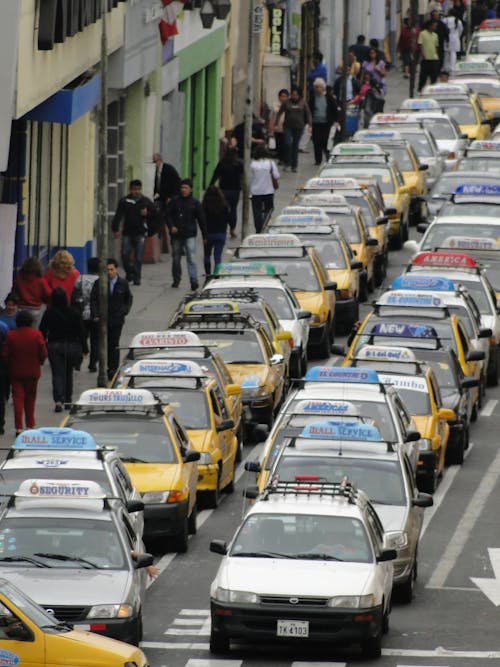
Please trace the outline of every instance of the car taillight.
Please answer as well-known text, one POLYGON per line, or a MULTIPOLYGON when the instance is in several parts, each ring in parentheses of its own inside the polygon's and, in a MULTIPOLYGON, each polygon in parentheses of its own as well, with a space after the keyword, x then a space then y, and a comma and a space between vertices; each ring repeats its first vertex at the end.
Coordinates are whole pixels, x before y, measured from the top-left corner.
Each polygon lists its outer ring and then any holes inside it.
POLYGON ((294 347, 294 342, 293 338, 290 338, 288 341, 289 346, 292 350, 294 347))
POLYGON ((449 152, 447 160, 448 159, 455 159, 456 156, 454 152, 449 152))

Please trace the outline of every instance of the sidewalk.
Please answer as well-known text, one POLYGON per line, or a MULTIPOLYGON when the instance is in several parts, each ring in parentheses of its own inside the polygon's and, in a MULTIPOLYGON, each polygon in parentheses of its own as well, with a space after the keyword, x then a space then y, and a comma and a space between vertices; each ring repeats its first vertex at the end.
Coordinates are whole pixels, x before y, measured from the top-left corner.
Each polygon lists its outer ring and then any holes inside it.
MULTIPOLYGON (((163 254, 159 263, 152 265, 145 265, 143 269, 143 278, 141 286, 132 287, 134 298, 133 307, 126 321, 121 340, 122 345, 126 345, 133 335, 141 331, 165 329, 178 303, 188 290, 189 284, 184 262, 182 282, 179 289, 171 289, 171 255, 163 254)), ((275 216, 290 202, 297 188, 307 180, 315 175, 318 169, 314 164, 314 160, 311 142, 307 152, 299 155, 298 173, 281 173, 280 186, 275 196, 275 216)), ((39 385, 36 413, 37 425, 42 426, 54 426, 60 424, 66 413, 54 414, 51 387, 51 373, 49 364, 46 362, 39 385)), ((392 70, 387 75, 388 91, 385 111, 395 111, 402 100, 408 97, 408 81, 403 78, 401 72, 392 70)), ((76 399, 83 390, 95 387, 96 373, 88 373, 85 359, 81 371, 74 374, 75 385, 73 398, 76 399)), ((0 436, 0 447, 9 447, 14 439, 14 429, 12 405, 10 401, 6 408, 5 436, 0 436)), ((233 249, 239 245, 239 240, 228 241, 224 254, 224 260, 230 261, 233 249)), ((199 276, 203 276, 201 241, 198 246, 198 260, 199 276)))

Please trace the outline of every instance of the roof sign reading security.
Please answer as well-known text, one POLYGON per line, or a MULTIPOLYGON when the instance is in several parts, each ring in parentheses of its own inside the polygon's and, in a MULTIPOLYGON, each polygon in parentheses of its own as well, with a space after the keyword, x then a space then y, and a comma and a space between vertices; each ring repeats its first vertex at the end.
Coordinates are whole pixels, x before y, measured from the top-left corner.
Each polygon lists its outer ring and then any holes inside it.
POLYGON ((410 325, 402 323, 395 323, 391 322, 383 323, 383 322, 374 325, 371 329, 370 334, 375 335, 402 338, 410 338, 437 339, 437 332, 433 327, 426 325, 410 325))
POLYGON ((184 314, 207 314, 218 315, 239 314, 240 311, 237 303, 227 300, 208 299, 204 300, 200 299, 201 300, 191 301, 186 304, 184 308, 184 314))
POLYGON ((455 190, 455 194, 460 195, 494 196, 500 196, 500 185, 488 184, 460 184, 455 190))
POLYGON ((443 241, 443 247, 455 248, 462 250, 493 250, 498 251, 500 248, 496 240, 491 238, 484 238, 460 236, 449 237, 443 241))
POLYGON ((201 346, 202 344, 198 336, 194 333, 187 331, 168 330, 164 331, 148 331, 142 332, 134 336, 130 344, 130 348, 144 348, 173 347, 196 346, 201 346))
POLYGON ((333 149, 331 153, 332 156, 342 156, 346 155, 350 156, 363 155, 376 155, 383 156, 387 154, 381 147, 374 143, 338 143, 333 149))
POLYGON ((391 286, 391 289, 421 290, 427 290, 449 292, 454 292, 455 290, 454 283, 450 279, 443 277, 431 275, 419 275, 405 274, 394 279, 391 286))
POLYGON ((297 236, 289 234, 254 234, 246 237, 243 241, 241 247, 250 248, 281 248, 302 247, 303 245, 301 241, 297 236))
POLYGON ((395 141, 402 141, 403 137, 400 132, 393 130, 360 130, 355 133, 354 138, 353 136, 354 141, 374 142, 395 141))
POLYGON ((15 495, 21 497, 40 497, 63 498, 105 498, 104 491, 98 483, 92 481, 58 480, 48 480, 27 480, 23 481, 15 495))
POLYGON ((400 107, 401 110, 410 110, 414 111, 425 110, 440 110, 441 108, 439 104, 436 100, 432 99, 416 98, 409 98, 404 100, 400 107))
POLYGON ((375 345, 366 345, 361 348, 357 354, 357 359, 364 360, 376 360, 391 361, 416 362, 416 358, 414 352, 408 348, 400 347, 383 346, 375 345))
POLYGON ((337 421, 328 421, 324 422, 314 422, 305 426, 299 437, 311 439, 320 439, 345 440, 365 442, 381 442, 382 438, 377 428, 369 424, 363 423, 356 421, 349 422, 337 421))
POLYGON ((276 273, 274 267, 270 263, 254 261, 256 262, 221 263, 218 264, 215 269, 214 275, 219 276, 256 276, 260 275, 267 276, 274 276, 276 273))
POLYGON ((300 400, 294 408, 294 414, 328 415, 349 416, 358 416, 359 412, 355 405, 347 401, 319 400, 314 400, 300 400))
POLYGON ((327 366, 316 366, 309 369, 304 377, 306 381, 320 382, 347 383, 375 384, 379 383, 377 374, 375 370, 360 367, 356 368, 327 366))
POLYGON ((97 449, 97 445, 93 437, 89 434, 85 432, 68 428, 46 427, 48 428, 31 429, 24 431, 16 437, 13 448, 26 450, 31 449, 77 450, 93 451, 97 449))
POLYGON ((436 308, 444 306, 442 300, 432 294, 419 294, 417 291, 389 291, 381 295, 380 299, 377 301, 377 305, 382 306, 396 306, 422 308, 431 307, 436 308))
POLYGON ((133 364, 131 368, 126 371, 126 375, 131 376, 169 376, 192 377, 199 378, 207 375, 198 364, 192 361, 142 360, 133 364))
POLYGON ((75 404, 79 406, 96 406, 100 408, 107 407, 132 407, 151 406, 156 405, 157 401, 149 391, 142 389, 96 389, 84 391, 75 404))
POLYGON ((399 389, 404 389, 428 393, 428 387, 425 378, 413 376, 396 375, 381 373, 379 374, 380 379, 383 384, 389 384, 394 386, 399 389))
POLYGON ((414 257, 412 261, 412 265, 417 266, 462 269, 476 268, 477 266, 476 262, 472 256, 464 253, 460 253, 430 252, 421 252, 414 257))

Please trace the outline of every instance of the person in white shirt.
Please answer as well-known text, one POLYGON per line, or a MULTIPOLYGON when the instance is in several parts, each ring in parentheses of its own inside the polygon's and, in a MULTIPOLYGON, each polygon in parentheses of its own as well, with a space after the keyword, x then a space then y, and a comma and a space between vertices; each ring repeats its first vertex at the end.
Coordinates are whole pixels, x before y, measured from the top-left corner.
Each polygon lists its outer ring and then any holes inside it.
POLYGON ((453 15, 453 10, 449 10, 447 18, 442 19, 449 30, 449 38, 444 47, 444 70, 451 71, 455 68, 457 59, 457 54, 461 49, 461 38, 463 31, 463 25, 461 21, 453 15))
POLYGON ((254 148, 250 166, 251 172, 250 190, 255 229, 257 233, 260 233, 266 221, 269 217, 274 207, 274 193, 278 186, 280 174, 265 145, 258 145, 254 148))

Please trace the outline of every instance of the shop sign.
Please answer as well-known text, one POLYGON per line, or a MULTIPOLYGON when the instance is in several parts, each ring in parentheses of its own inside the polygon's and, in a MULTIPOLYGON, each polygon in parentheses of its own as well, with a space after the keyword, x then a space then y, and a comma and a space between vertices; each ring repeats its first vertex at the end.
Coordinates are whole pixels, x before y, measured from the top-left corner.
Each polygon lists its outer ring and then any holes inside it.
POLYGON ((270 10, 270 41, 271 53, 275 55, 281 55, 283 47, 283 39, 285 19, 285 10, 279 7, 272 7, 270 10))

